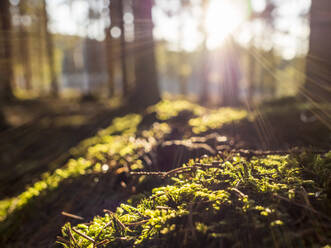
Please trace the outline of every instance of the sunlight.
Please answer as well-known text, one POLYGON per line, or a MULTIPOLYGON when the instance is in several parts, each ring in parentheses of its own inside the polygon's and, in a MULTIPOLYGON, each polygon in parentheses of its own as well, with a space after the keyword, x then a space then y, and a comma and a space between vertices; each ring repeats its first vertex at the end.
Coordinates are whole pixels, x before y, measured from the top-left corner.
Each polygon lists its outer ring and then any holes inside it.
POLYGON ((205 27, 207 31, 208 35, 208 39, 207 43, 209 50, 220 46, 227 36, 231 34, 245 19, 245 12, 242 7, 242 5, 238 4, 238 1, 222 0, 213 0, 210 4, 208 9, 205 27))

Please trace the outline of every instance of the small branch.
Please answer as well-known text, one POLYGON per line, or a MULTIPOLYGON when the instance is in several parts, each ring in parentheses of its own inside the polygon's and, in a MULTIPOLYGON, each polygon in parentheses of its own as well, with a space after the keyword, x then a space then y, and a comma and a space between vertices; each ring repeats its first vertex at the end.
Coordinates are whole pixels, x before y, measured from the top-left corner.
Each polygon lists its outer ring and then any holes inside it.
POLYGON ((157 209, 170 210, 171 208, 170 207, 162 206, 156 206, 156 210, 157 209))
POLYGON ((181 167, 171 170, 167 172, 143 172, 145 171, 137 172, 132 172, 129 174, 134 175, 141 175, 156 176, 160 176, 163 178, 171 177, 172 176, 176 174, 186 173, 191 172, 197 169, 198 168, 220 168, 221 163, 217 161, 213 161, 212 164, 207 164, 197 163, 192 166, 188 167, 181 167))
POLYGON ((97 243, 96 242, 96 247, 98 247, 100 245, 105 245, 109 243, 111 241, 107 239, 106 239, 102 241, 101 241, 97 243))
POLYGON ((144 224, 148 222, 148 220, 141 220, 143 221, 128 223, 125 224, 128 226, 138 226, 144 224))
POLYGON ((68 245, 69 245, 70 248, 71 244, 68 240, 67 240, 60 236, 57 236, 57 238, 58 242, 62 242, 68 245))
POLYGON ((283 200, 293 204, 300 207, 304 208, 316 214, 329 220, 331 220, 331 218, 330 218, 324 214, 319 212, 316 210, 308 206, 295 202, 290 200, 285 197, 281 196, 277 194, 272 194, 276 197, 283 200))
POLYGON ((78 243, 77 245, 77 242, 72 233, 70 227, 68 227, 67 230, 69 234, 69 236, 73 241, 74 242, 74 246, 77 247, 78 243))
POLYGON ((128 228, 120 221, 116 215, 116 214, 109 210, 105 209, 102 211, 109 213, 116 221, 121 227, 121 228, 125 230, 126 229, 128 228))
POLYGON ((93 248, 99 246, 102 241, 98 243, 96 243, 100 236, 102 232, 102 230, 103 230, 109 226, 111 225, 112 221, 111 221, 109 222, 108 222, 98 234, 96 238, 95 237, 95 241, 93 245, 93 248))
POLYGON ((73 214, 68 213, 64 211, 63 211, 60 213, 64 216, 69 217, 74 219, 83 220, 84 220, 84 218, 73 214))
MULTIPOLYGON (((254 156, 258 156, 277 155, 284 155, 293 154, 297 155, 300 154, 306 151, 304 150, 279 150, 271 151, 273 150, 267 151, 256 150, 242 149, 234 149, 230 150, 226 149, 222 149, 217 152, 220 154, 222 154, 224 152, 228 152, 235 153, 233 154, 239 153, 241 156, 250 158, 254 156)), ((316 154, 324 154, 328 152, 328 150, 306 150, 307 151, 316 154)))
POLYGON ((152 176, 150 175, 157 176, 165 176, 163 175, 167 172, 147 172, 141 171, 139 172, 130 172, 130 175, 145 175, 152 176))
POLYGON ((82 233, 77 230, 73 228, 72 229, 75 233, 88 240, 92 242, 93 243, 95 243, 95 240, 92 238, 83 233, 82 233))
POLYGON ((248 196, 246 195, 236 188, 228 188, 231 190, 235 192, 242 198, 246 198, 248 196))

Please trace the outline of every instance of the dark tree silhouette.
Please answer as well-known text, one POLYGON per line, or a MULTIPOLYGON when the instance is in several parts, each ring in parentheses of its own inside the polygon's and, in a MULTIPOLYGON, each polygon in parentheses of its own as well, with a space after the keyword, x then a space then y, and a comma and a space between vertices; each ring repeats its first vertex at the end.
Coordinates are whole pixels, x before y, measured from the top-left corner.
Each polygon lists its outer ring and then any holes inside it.
POLYGON ((8 101, 13 98, 12 88, 11 84, 13 77, 12 61, 11 42, 11 24, 10 5, 9 0, 0 0, 0 29, 1 37, 0 44, 1 42, 0 51, 0 100, 8 101))
POLYGON ((136 82, 135 89, 132 96, 132 100, 141 107, 150 105, 155 103, 160 100, 160 96, 157 78, 156 62, 155 57, 153 33, 152 10, 153 0, 135 0, 133 1, 135 32, 135 45, 134 49, 135 55, 135 70, 136 82))
POLYGON ((331 25, 331 4, 329 0, 313 0, 312 2, 310 16, 310 25, 311 29, 310 36, 310 42, 309 53, 307 59, 307 66, 306 71, 307 77, 305 85, 302 93, 307 99, 320 102, 331 101, 331 25))

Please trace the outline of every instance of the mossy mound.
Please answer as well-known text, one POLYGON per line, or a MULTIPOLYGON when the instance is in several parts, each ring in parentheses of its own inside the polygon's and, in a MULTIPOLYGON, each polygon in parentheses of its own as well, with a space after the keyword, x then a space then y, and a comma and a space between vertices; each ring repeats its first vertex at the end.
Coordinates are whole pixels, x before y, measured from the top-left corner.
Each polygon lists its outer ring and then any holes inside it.
MULTIPOLYGON (((79 222, 75 220, 63 228, 63 237, 58 238, 64 245, 76 247, 113 247, 150 246, 154 247, 207 246, 281 246, 322 245, 330 243, 330 233, 326 232, 330 194, 330 154, 320 155, 300 154, 286 150, 279 152, 250 151, 242 154, 240 148, 257 149, 261 147, 255 127, 261 115, 268 118, 273 114, 279 119, 292 119, 293 110, 281 107, 277 110, 267 107, 257 113, 232 108, 208 109, 183 100, 175 101, 164 100, 139 114, 131 114, 115 119, 110 126, 70 150, 71 160, 63 165, 57 165, 53 171, 43 174, 41 178, 16 197, 0 200, 0 245, 11 247, 54 247, 55 237, 69 218, 60 215, 62 211, 76 214, 90 220, 104 208, 110 208, 115 214, 109 212, 103 217, 95 217, 91 223, 79 225, 73 229, 79 222), (157 170, 170 170, 194 157, 206 154, 208 150, 211 157, 193 161, 168 173, 157 170), (246 141, 247 146, 243 146, 237 139, 246 141), (284 154, 266 157, 262 154, 284 154), (141 175, 129 175, 140 170, 141 175), (119 205, 130 198, 129 203, 119 205), (167 181, 162 181, 162 177, 167 177, 167 181), (170 185, 171 175, 174 181, 170 185), (215 157, 218 151, 220 156, 215 157)), ((327 140, 327 133, 317 121, 310 136, 318 138, 316 130, 327 140)), ((288 132, 296 133, 297 125, 294 130, 289 124, 288 132)), ((309 122, 305 127, 310 130, 313 125, 309 122)), ((294 105, 297 114, 302 110, 294 105)), ((275 146, 277 150, 283 147, 275 146)))
POLYGON ((107 211, 104 217, 97 216, 90 223, 82 224, 72 227, 68 222, 62 229, 63 236, 59 238, 59 242, 65 247, 320 247, 331 243, 330 221, 331 217, 329 210, 331 206, 331 152, 323 155, 314 155, 305 153, 283 156, 275 155, 247 158, 234 154, 225 154, 215 157, 207 157, 190 161, 187 165, 169 172, 159 173, 161 177, 172 177, 173 183, 155 189, 148 195, 140 195, 132 197, 126 204, 121 204, 114 213, 107 211))

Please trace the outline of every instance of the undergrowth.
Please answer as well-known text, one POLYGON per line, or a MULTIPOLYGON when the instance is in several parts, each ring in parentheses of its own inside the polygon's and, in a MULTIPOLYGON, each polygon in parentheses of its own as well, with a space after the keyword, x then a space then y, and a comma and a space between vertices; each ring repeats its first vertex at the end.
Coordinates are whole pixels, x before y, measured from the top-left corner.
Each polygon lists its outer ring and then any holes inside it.
POLYGON ((331 243, 330 221, 331 217, 328 211, 331 206, 330 198, 331 188, 331 152, 323 155, 315 155, 303 153, 299 155, 256 157, 250 159, 234 154, 192 160, 186 165, 181 168, 159 175, 166 176, 172 176, 173 183, 162 187, 156 188, 147 196, 142 195, 133 197, 126 203, 121 204, 114 213, 107 211, 103 217, 97 216, 90 223, 80 224, 74 227, 68 222, 62 229, 62 236, 57 239, 64 247, 199 247, 308 247, 320 247, 331 243))

